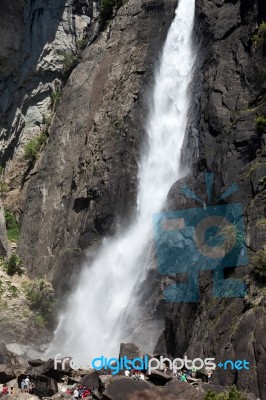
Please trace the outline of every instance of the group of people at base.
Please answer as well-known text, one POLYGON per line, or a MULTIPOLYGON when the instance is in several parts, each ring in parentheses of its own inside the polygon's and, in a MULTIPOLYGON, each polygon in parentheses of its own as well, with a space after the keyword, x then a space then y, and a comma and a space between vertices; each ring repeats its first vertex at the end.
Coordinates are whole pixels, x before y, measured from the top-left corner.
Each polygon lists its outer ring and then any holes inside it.
MULTIPOLYGON (((195 379, 196 377, 197 370, 194 366, 190 369, 184 369, 178 372, 177 368, 174 366, 172 373, 172 375, 178 377, 178 379, 184 382, 188 382, 188 379, 191 378, 195 379)), ((210 385, 211 384, 212 380, 213 371, 211 370, 207 372, 207 381, 210 385)), ((164 371, 164 373, 167 373, 167 366, 165 366, 164 371)))
POLYGON ((33 394, 34 392, 35 386, 33 382, 33 381, 30 380, 29 376, 26 377, 26 378, 21 381, 21 386, 20 384, 21 391, 25 393, 29 393, 33 394))
MULTIPOLYGON (((194 366, 190 369, 184 369, 178 372, 178 369, 174 367, 172 373, 173 376, 177 377, 180 381, 185 382, 189 382, 187 381, 191 378, 195 379, 197 370, 194 366)), ((124 374, 126 377, 130 377, 137 380, 145 380, 145 376, 143 372, 140 370, 131 369, 133 370, 126 370, 125 369, 124 374)), ((207 372, 207 382, 211 385, 213 372, 212 370, 207 372)), ((168 373, 168 369, 166 365, 165 364, 163 371, 166 375, 168 373)))
POLYGON ((132 369, 132 370, 128 371, 130 370, 125 370, 125 372, 124 373, 126 377, 130 377, 136 380, 145 380, 145 376, 143 372, 139 370, 132 369))
MULTIPOLYGON (((75 386, 73 393, 72 399, 81 399, 90 398, 90 396, 92 396, 93 391, 94 387, 93 389, 88 389, 84 386, 80 385, 76 387, 75 386)), ((72 394, 72 392, 69 388, 67 391, 68 394, 72 394)))

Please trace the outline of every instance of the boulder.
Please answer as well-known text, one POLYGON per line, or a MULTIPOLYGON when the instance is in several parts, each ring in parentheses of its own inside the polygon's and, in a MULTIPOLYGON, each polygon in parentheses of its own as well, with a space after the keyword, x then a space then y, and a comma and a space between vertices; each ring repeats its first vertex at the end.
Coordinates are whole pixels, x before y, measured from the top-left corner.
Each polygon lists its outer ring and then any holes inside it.
MULTIPOLYGON (((49 399, 57 400, 66 399, 71 399, 72 397, 71 395, 64 393, 58 393, 54 395, 49 399)), ((45 400, 44 397, 43 400, 45 400)))
POLYGON ((186 382, 182 382, 178 379, 174 378, 164 386, 163 391, 165 393, 169 395, 171 395, 177 400, 191 400, 189 399, 197 400, 201 400, 205 399, 206 393, 203 389, 199 387, 195 387, 191 385, 186 382))
POLYGON ((42 361, 40 364, 39 360, 33 360, 33 366, 31 365, 32 361, 30 362, 30 366, 26 369, 25 374, 34 377, 34 376, 45 375, 49 377, 58 381, 60 380, 62 376, 66 374, 66 371, 62 372, 62 368, 61 364, 57 364, 57 369, 54 368, 54 360, 52 359, 47 360, 49 361, 42 361))
POLYGON ((94 371, 94 372, 89 373, 83 376, 80 381, 79 383, 87 388, 94 388, 98 387, 99 383, 99 378, 100 374, 98 371, 94 371))
POLYGON ((18 368, 20 364, 20 360, 15 354, 8 350, 4 344, 0 342, 0 383, 5 383, 10 381, 17 377, 16 376, 15 372, 13 371, 18 368))
POLYGON ((166 384, 168 382, 173 379, 172 376, 169 375, 164 373, 157 370, 153 370, 149 376, 149 381, 156 385, 158 385, 162 386, 166 384))
POLYGON ((35 359, 31 360, 28 360, 28 364, 32 367, 38 367, 44 364, 44 361, 40 359, 35 359))
POLYGON ((141 399, 150 400, 175 400, 175 398, 171 395, 166 394, 161 392, 162 391, 149 390, 145 390, 143 391, 134 393, 127 398, 127 400, 143 400, 141 399))
POLYGON ((202 386, 201 386, 204 391, 207 392, 210 390, 216 393, 221 393, 227 390, 228 390, 229 392, 230 388, 229 386, 211 385, 212 384, 203 383, 202 386))
POLYGON ((137 391, 142 391, 146 389, 152 389, 152 385, 145 381, 137 381, 133 379, 129 378, 119 377, 112 377, 105 385, 105 389, 102 394, 103 400, 125 400, 129 394, 132 394, 137 391))
POLYGON ((4 344, 2 343, 0 343, 0 364, 4 364, 12 367, 16 367, 20 365, 20 363, 19 358, 15 354, 8 350, 4 344))
POLYGON ((0 383, 6 383, 16 378, 16 376, 13 370, 10 366, 8 366, 5 364, 0 364, 0 383))
POLYGON ((93 391, 93 399, 97 400, 101 400, 101 395, 98 390, 99 389, 97 389, 93 391))
POLYGON ((35 394, 40 397, 42 398, 46 396, 50 397, 57 393, 58 392, 58 388, 57 381, 54 379, 45 375, 39 375, 21 374, 18 378, 18 384, 20 388, 21 386, 21 381, 28 375, 33 382, 35 386, 35 394))
POLYGON ((125 356, 127 356, 127 358, 131 360, 135 358, 143 358, 139 349, 135 344, 131 343, 121 343, 120 345, 119 358, 121 358, 125 356))

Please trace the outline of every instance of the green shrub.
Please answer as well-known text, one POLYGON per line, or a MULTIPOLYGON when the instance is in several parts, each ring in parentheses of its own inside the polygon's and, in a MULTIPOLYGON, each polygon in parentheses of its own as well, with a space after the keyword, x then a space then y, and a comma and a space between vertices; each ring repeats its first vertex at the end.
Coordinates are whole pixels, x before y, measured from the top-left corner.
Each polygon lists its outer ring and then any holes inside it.
POLYGON ((8 275, 12 276, 17 273, 18 275, 22 275, 24 271, 23 270, 21 267, 22 267, 22 262, 20 258, 17 255, 13 254, 12 254, 10 258, 8 260, 4 262, 3 266, 6 271, 8 275))
POLYGON ((81 38, 77 40, 76 43, 78 50, 84 50, 88 42, 88 39, 86 38, 81 38))
POLYGON ((78 63, 78 59, 77 55, 70 51, 62 51, 59 53, 63 58, 63 62, 62 60, 63 66, 63 76, 66 78, 68 78, 71 73, 78 63))
POLYGON ((40 328, 45 328, 46 322, 45 318, 40 314, 38 314, 35 318, 35 324, 40 328))
POLYGON ((18 224, 13 213, 7 210, 5 210, 5 219, 7 232, 7 236, 9 240, 13 242, 17 242, 19 238, 20 233, 20 229, 18 224))
POLYGON ((12 297, 18 297, 18 293, 19 291, 17 287, 13 285, 10 285, 9 288, 10 293, 11 291, 12 297))
POLYGON ((253 36, 253 41, 255 45, 257 45, 266 44, 266 23, 264 22, 262 22, 259 26, 257 33, 253 36))
POLYGON ((6 193, 8 190, 9 189, 7 184, 4 180, 3 178, 4 172, 4 167, 0 165, 0 192, 2 193, 6 193))
POLYGON ((51 115, 49 114, 45 115, 44 113, 42 116, 42 123, 44 126, 43 131, 42 131, 45 136, 48 136, 49 132, 49 129, 51 125, 52 119, 51 115))
POLYGON ((0 191, 2 194, 8 192, 9 190, 8 184, 6 182, 2 181, 0 181, 0 191))
POLYGON ((26 296, 30 304, 31 309, 38 312, 39 320, 41 316, 46 322, 50 318, 54 310, 55 305, 54 292, 51 284, 42 279, 34 282, 29 285, 26 289, 26 296))
POLYGON ((229 392, 218 393, 214 393, 214 392, 210 390, 205 397, 204 400, 247 400, 247 397, 241 392, 237 390, 235 386, 232 386, 229 392))
POLYGON ((256 254, 252 257, 251 264, 253 271, 258 275, 264 277, 266 277, 266 250, 262 249, 260 249, 260 250, 256 252, 256 254))
POLYGON ((40 150, 42 146, 45 142, 47 137, 43 134, 41 134, 34 138, 33 138, 27 143, 26 144, 24 148, 24 159, 32 163, 36 160, 39 154, 40 150))
POLYGON ((100 11, 100 18, 103 25, 105 25, 106 22, 112 18, 113 12, 115 10, 117 10, 123 5, 124 1, 122 0, 101 0, 99 11, 100 11))
POLYGON ((51 107, 53 111, 54 112, 55 112, 59 105, 61 101, 62 95, 62 93, 60 89, 56 89, 56 90, 52 92, 50 96, 51 98, 51 107))
POLYGON ((1 279, 0 280, 0 297, 1 297, 4 291, 3 287, 3 283, 1 279))
POLYGON ((262 133, 266 132, 266 118, 262 116, 257 116, 255 120, 257 132, 261 134, 262 133))

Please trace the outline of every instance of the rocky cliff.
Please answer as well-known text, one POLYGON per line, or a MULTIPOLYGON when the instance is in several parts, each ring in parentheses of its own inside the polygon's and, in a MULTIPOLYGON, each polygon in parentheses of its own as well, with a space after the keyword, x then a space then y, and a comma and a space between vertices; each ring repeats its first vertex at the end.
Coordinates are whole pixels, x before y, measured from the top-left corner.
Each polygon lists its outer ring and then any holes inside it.
MULTIPOLYGON (((136 199, 137 164, 143 140, 148 97, 153 84, 154 69, 174 13, 176 0, 130 0, 114 13, 113 18, 104 26, 99 26, 97 2, 85 1, 16 0, 16 7, 4 0, 1 4, 1 10, 0 81, 1 92, 0 109, 1 192, 3 205, 15 215, 21 229, 17 251, 31 277, 45 277, 53 283, 59 296, 66 294, 78 275, 83 252, 86 248, 97 248, 104 235, 113 233, 117 224, 126 224, 136 199), (27 156, 28 144, 34 147, 27 156)), ((191 123, 185 142, 186 158, 192 166, 190 177, 185 180, 195 191, 204 195, 205 187, 202 179, 195 178, 203 171, 216 173, 215 194, 221 193, 236 180, 240 189, 231 200, 241 202, 244 208, 246 233, 250 260, 265 244, 265 177, 266 173, 265 114, 265 42, 258 37, 258 28, 266 16, 265 3, 261 0, 196 0, 195 49, 198 55, 193 92, 191 123)), ((212 295, 212 277, 206 273, 200 280, 200 303, 172 304, 166 306, 166 329, 160 341, 160 349, 173 356, 181 356, 185 353, 197 357, 214 355, 218 359, 241 357, 249 360, 252 366, 250 371, 239 374, 234 371, 219 371, 215 378, 222 385, 236 384, 265 399, 265 275, 255 273, 252 265, 244 268, 229 269, 228 274, 245 280, 248 286, 248 295, 243 299, 215 299, 212 295)), ((180 195, 180 181, 171 188, 168 198, 168 210, 197 205, 180 195)), ((1 255, 9 254, 5 232, 1 232, 1 255)))
MULTIPOLYGON (((262 258, 265 253, 265 235, 266 231, 265 216, 266 193, 265 189, 266 163, 265 152, 266 124, 261 128, 258 121, 265 120, 265 43, 258 41, 255 35, 258 28, 266 16, 265 2, 259 1, 207 1, 197 0, 196 33, 199 49, 199 56, 194 89, 196 97, 194 127, 188 135, 186 141, 189 155, 195 161, 191 176, 173 186, 168 194, 168 209, 172 210, 200 206, 195 202, 182 195, 180 188, 185 183, 202 198, 207 202, 206 191, 203 176, 199 179, 198 175, 202 170, 215 173, 216 185, 213 195, 216 199, 235 181, 240 189, 228 201, 241 203, 244 209, 244 215, 247 245, 250 261, 249 267, 229 268, 225 273, 225 277, 242 279, 248 285, 248 292, 244 299, 214 298, 212 290, 212 275, 203 271, 200 280, 200 303, 179 303, 167 305, 166 328, 165 333, 167 352, 175 356, 186 353, 191 357, 204 357, 213 354, 217 360, 244 358, 250 361, 251 370, 243 372, 218 370, 214 381, 223 385, 237 384, 240 388, 247 388, 262 398, 266 398, 265 354, 266 350, 265 333, 265 275, 262 258), (257 272, 260 266, 260 274, 254 273, 254 267, 257 272), (258 250, 261 258, 255 257, 258 250)), ((178 275, 174 280, 180 282, 178 275)))
POLYGON ((97 244, 104 233, 110 233, 123 215, 128 215, 135 200, 137 164, 147 106, 146 99, 153 81, 153 70, 174 13, 175 2, 130 1, 119 10, 116 17, 92 44, 85 49, 81 61, 70 77, 62 93, 62 98, 53 123, 45 149, 31 172, 31 179, 25 190, 26 202, 22 205, 21 224, 21 236, 18 251, 31 275, 45 274, 59 287, 66 289, 71 285, 71 277, 78 274, 78 260, 82 251, 88 247, 97 244))

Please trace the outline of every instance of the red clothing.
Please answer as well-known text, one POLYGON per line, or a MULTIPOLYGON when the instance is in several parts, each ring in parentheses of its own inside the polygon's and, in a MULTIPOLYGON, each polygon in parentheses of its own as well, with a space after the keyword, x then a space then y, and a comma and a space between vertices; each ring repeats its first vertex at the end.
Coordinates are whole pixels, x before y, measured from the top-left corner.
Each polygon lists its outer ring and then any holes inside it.
POLYGON ((85 390, 82 394, 82 398, 85 398, 91 394, 90 390, 85 390))
POLYGON ((8 393, 8 388, 6 387, 4 387, 2 391, 3 396, 4 395, 7 395, 8 393))

